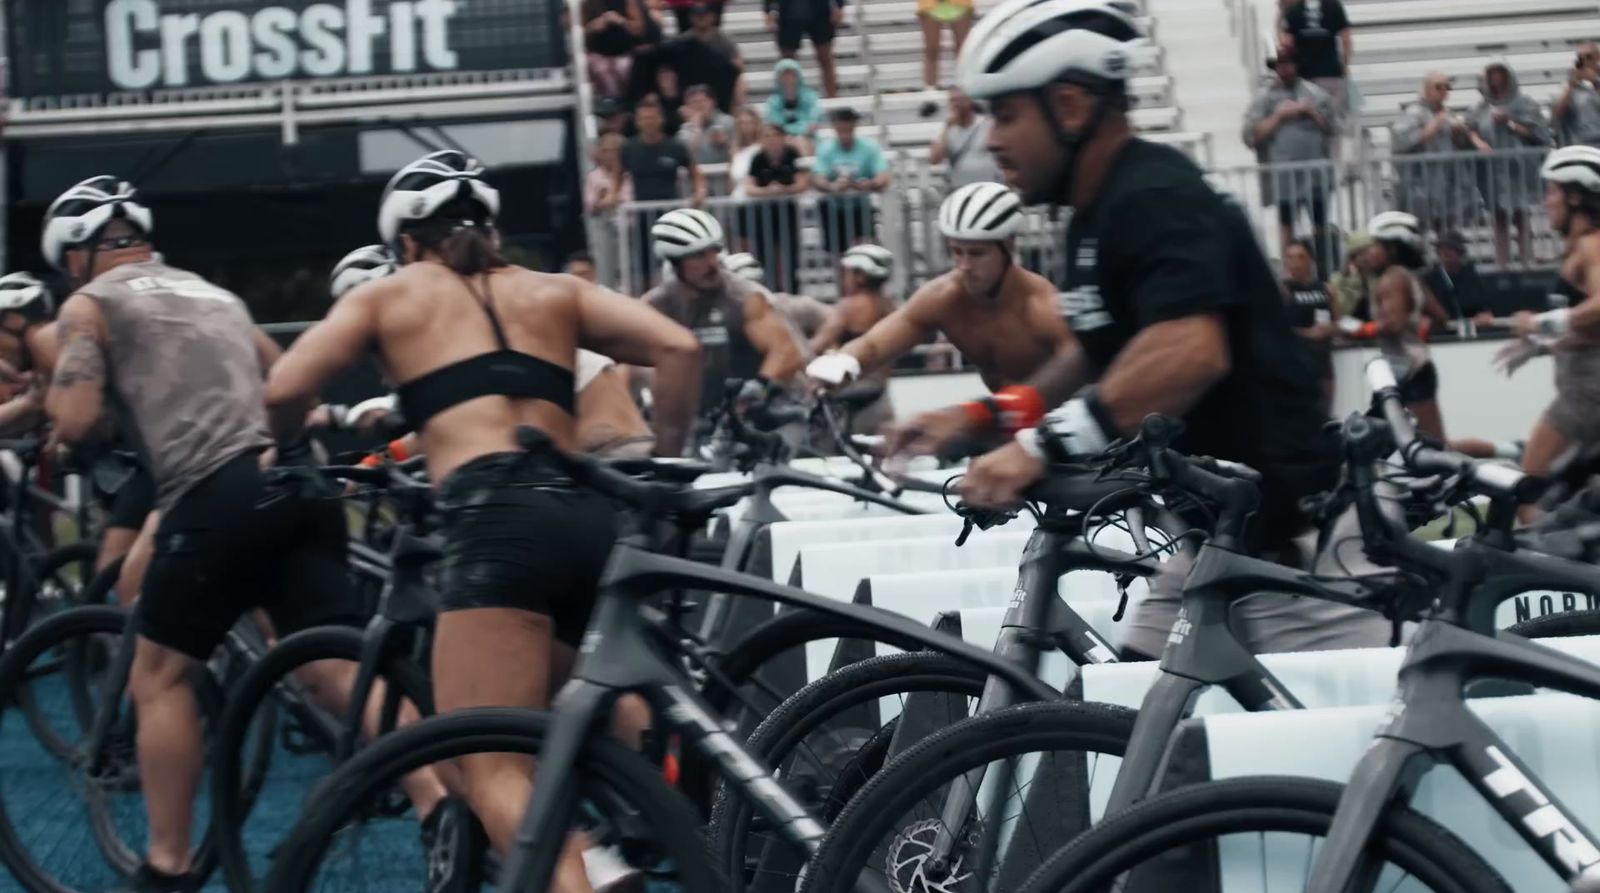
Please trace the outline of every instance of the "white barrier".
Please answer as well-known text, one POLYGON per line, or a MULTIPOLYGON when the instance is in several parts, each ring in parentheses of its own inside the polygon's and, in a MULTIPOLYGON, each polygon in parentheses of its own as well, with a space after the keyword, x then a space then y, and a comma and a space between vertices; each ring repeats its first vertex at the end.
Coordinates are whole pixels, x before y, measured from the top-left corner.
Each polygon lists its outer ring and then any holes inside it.
MULTIPOLYGON (((913 516, 879 517, 843 520, 778 522, 769 526, 773 579, 781 583, 789 580, 800 550, 807 547, 831 544, 876 541, 891 539, 915 539, 946 536, 952 544, 963 527, 963 519, 951 513, 913 516)), ((1030 517, 1027 524, 1016 530, 1030 530, 1033 525, 1030 517)))
MULTIPOLYGON (((1389 708, 1375 705, 1349 708, 1210 716, 1203 721, 1212 778, 1267 774, 1303 776, 1344 783, 1371 742, 1371 736, 1389 708)), ((1590 828, 1600 827, 1600 772, 1596 772, 1594 742, 1600 739, 1600 702, 1563 694, 1471 700, 1471 707, 1539 777, 1554 788, 1574 816, 1590 828)), ((1438 766, 1423 779, 1412 805, 1459 836, 1468 847, 1486 859, 1520 893, 1564 893, 1568 889, 1451 766, 1438 766)), ((1304 844, 1279 841, 1264 875, 1259 855, 1260 837, 1225 842, 1222 854, 1223 890, 1230 892, 1289 889, 1303 883, 1306 864, 1304 844), (1229 859, 1229 846, 1249 847, 1250 853, 1229 859)))

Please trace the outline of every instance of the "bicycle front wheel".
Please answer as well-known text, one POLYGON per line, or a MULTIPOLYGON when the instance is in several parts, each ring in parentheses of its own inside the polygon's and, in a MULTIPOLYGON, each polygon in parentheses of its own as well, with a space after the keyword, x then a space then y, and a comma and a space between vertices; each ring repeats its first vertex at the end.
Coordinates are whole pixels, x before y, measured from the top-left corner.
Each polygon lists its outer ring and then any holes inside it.
POLYGON ((1133 710, 1101 704, 1054 702, 1019 705, 956 723, 903 752, 874 775, 834 821, 807 870, 801 890, 805 893, 835 893, 851 889, 862 873, 875 876, 876 886, 897 893, 963 893, 1010 889, 1054 852, 1055 846, 1088 828, 1116 776, 1137 715, 1133 710))
MULTIPOLYGON (((265 888, 273 893, 295 893, 315 889, 388 891, 418 888, 428 872, 427 853, 419 839, 416 817, 385 808, 402 778, 421 768, 471 755, 502 754, 531 758, 538 754, 551 724, 551 714, 506 708, 479 708, 428 718, 386 735, 355 755, 321 784, 274 860, 265 888)), ((700 822, 690 803, 663 783, 659 770, 612 738, 593 738, 584 747, 574 770, 579 774, 584 828, 595 845, 616 847, 622 859, 651 878, 669 883, 686 893, 723 893, 726 884, 709 861, 699 832, 700 822)))
MULTIPOLYGON (((1295 777, 1248 777, 1189 786, 1150 799, 1102 823, 1071 842, 1036 871, 1016 893, 1099 893, 1110 890, 1140 893, 1170 890, 1263 890, 1281 893, 1304 890, 1323 838, 1330 827, 1342 790, 1341 785, 1295 777)), ((1408 808, 1391 807, 1373 836, 1368 854, 1378 881, 1372 889, 1402 893, 1511 893, 1511 887, 1480 857, 1446 829, 1408 808)))

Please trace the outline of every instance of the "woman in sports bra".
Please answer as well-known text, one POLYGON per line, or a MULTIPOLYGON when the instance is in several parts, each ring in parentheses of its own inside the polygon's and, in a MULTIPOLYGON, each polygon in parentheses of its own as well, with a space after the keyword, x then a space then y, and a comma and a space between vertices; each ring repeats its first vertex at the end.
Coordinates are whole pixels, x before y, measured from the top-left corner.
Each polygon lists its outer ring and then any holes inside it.
MULTIPOLYGON (((1544 475, 1559 470, 1567 461, 1600 448, 1600 301, 1590 297, 1600 290, 1600 149, 1579 144, 1558 149, 1547 158, 1541 173, 1545 182, 1544 206, 1553 229, 1565 236, 1564 255, 1552 295, 1552 309, 1538 314, 1526 311, 1517 314, 1513 323, 1519 339, 1501 350, 1495 360, 1509 375, 1531 358, 1546 352, 1553 354, 1557 395, 1529 435, 1523 455, 1522 466, 1530 474, 1544 475)), ((1538 512, 1531 509, 1523 513, 1526 521, 1538 512)))
POLYGON ((1418 218, 1405 212, 1385 212, 1374 217, 1367 229, 1385 256, 1379 266, 1372 323, 1350 322, 1344 328, 1348 335, 1374 338, 1380 352, 1394 370, 1406 408, 1415 416, 1419 431, 1443 443, 1444 427, 1438 401, 1438 375, 1425 341, 1427 324, 1434 314, 1428 312, 1434 302, 1415 272, 1424 265, 1423 242, 1418 218))
MULTIPOLYGON (((569 276, 535 273, 502 258, 494 222, 500 196, 481 178, 482 166, 459 151, 431 154, 396 173, 383 194, 379 232, 403 265, 393 274, 363 284, 341 297, 325 319, 303 334, 273 368, 266 391, 274 433, 280 443, 293 443, 321 387, 373 349, 397 391, 399 409, 419 436, 442 516, 441 613, 437 623, 432 662, 435 699, 440 712, 479 706, 544 707, 571 667, 617 523, 606 499, 573 485, 554 449, 575 450, 574 358, 580 343, 628 364, 656 367, 657 437, 660 451, 677 456, 682 448, 699 390, 699 347, 691 333, 642 304, 569 276), (527 452, 518 446, 516 430, 524 425, 541 430, 553 445, 527 452)), ((531 790, 528 760, 510 755, 481 755, 462 761, 467 798, 495 848, 506 853, 531 790)), ((583 889, 581 855, 570 846, 560 874, 573 889, 583 889)))

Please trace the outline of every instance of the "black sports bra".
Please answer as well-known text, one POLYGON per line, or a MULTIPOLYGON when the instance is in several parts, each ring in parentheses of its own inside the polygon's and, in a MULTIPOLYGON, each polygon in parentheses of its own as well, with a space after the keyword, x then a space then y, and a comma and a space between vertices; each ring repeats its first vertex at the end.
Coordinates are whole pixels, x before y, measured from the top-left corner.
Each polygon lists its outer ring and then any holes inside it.
POLYGON ((1558 295, 1565 298, 1568 307, 1574 307, 1586 300, 1589 295, 1583 290, 1578 288, 1567 281, 1563 275, 1557 274, 1554 292, 1551 297, 1558 295))
POLYGON ((575 378, 572 372, 553 363, 511 348, 492 304, 492 295, 485 275, 482 297, 467 279, 462 280, 487 315, 499 348, 434 370, 399 386, 397 392, 400 412, 413 430, 419 430, 432 417, 463 402, 485 396, 539 399, 551 402, 572 415, 575 404, 575 378))

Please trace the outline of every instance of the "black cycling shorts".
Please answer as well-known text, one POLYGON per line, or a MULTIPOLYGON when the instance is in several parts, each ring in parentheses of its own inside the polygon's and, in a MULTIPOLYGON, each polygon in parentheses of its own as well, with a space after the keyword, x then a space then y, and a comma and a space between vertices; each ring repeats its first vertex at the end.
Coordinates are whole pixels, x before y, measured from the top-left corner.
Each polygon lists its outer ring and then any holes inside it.
POLYGON ((814 46, 825 46, 831 44, 835 37, 836 29, 828 12, 820 12, 810 18, 783 18, 780 12, 777 33, 777 44, 780 50, 787 52, 797 51, 801 46, 803 38, 809 37, 814 46))
POLYGON ((112 499, 107 520, 107 527, 137 530, 142 528, 149 513, 154 509, 156 500, 156 486, 149 472, 142 466, 137 466, 118 489, 112 499))
POLYGON ((1433 363, 1428 362, 1414 370, 1412 374, 1399 384, 1399 391, 1403 404, 1408 404, 1437 401, 1439 382, 1436 368, 1433 363))
POLYGON ((492 453, 465 463, 445 478, 436 492, 444 539, 440 579, 441 611, 509 607, 551 617, 556 639, 576 647, 585 631, 602 572, 617 535, 617 517, 611 502, 598 494, 578 488, 565 474, 558 457, 551 451, 492 453))
POLYGON ((364 602, 353 585, 346 567, 347 531, 342 505, 337 499, 305 499, 285 485, 267 484, 258 466, 258 456, 253 452, 237 456, 181 497, 177 503, 163 513, 155 537, 155 550, 137 606, 139 634, 161 645, 202 660, 207 659, 241 615, 255 608, 265 608, 279 638, 313 626, 364 624, 364 602))

